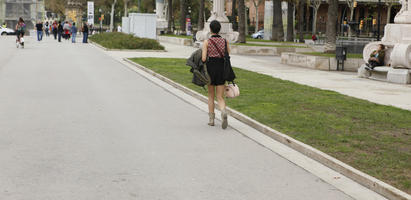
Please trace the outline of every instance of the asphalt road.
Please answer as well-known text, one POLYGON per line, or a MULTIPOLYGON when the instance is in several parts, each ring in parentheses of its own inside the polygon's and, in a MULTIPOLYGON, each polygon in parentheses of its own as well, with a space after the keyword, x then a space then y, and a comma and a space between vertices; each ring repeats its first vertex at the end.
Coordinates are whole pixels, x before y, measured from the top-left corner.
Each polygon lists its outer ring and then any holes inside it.
POLYGON ((79 43, 75 44, 65 41, 58 43, 48 37, 40 43, 27 36, 25 49, 16 49, 13 37, 0 37, 0 200, 74 200, 175 199, 209 199, 258 200, 271 199, 286 200, 328 200, 351 199, 350 197, 317 177, 242 135, 230 127, 226 130, 221 130, 219 121, 216 127, 207 126, 207 114, 150 82, 92 46, 79 43))

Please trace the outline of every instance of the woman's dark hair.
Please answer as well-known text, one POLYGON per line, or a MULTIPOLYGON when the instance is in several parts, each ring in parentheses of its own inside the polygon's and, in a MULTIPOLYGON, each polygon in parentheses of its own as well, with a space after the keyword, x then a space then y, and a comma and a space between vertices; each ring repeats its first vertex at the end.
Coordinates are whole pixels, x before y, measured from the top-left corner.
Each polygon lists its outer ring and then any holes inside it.
POLYGON ((385 49, 385 45, 381 44, 378 45, 383 49, 385 49))
POLYGON ((24 21, 22 17, 20 17, 19 20, 19 22, 23 22, 24 24, 24 21))
POLYGON ((211 32, 217 34, 220 32, 221 26, 220 22, 216 21, 218 20, 213 20, 212 22, 211 20, 210 26, 211 32))

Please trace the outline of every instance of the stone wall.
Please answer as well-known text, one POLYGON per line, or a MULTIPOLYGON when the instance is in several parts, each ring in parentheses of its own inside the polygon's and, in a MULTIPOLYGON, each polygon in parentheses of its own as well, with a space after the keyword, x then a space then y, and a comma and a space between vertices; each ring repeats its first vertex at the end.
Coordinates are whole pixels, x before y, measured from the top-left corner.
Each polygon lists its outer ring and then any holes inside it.
POLYGON ((193 46, 193 41, 192 39, 184 38, 173 37, 165 36, 159 36, 157 37, 159 42, 162 42, 176 44, 186 46, 193 46))
POLYGON ((248 46, 236 45, 232 45, 230 46, 231 50, 231 54, 248 55, 253 55, 276 56, 280 56, 282 53, 287 52, 311 52, 313 51, 309 48, 289 47, 282 47, 262 46, 248 46))
MULTIPOLYGON (((333 70, 331 71, 337 70, 337 62, 335 58, 332 58, 323 56, 319 56, 307 55, 295 53, 282 53, 281 56, 281 63, 296 66, 314 69, 323 70, 333 70)), ((344 63, 344 71, 346 71, 357 72, 358 68, 360 68, 364 63, 363 59, 355 58, 348 58, 344 63)), ((341 71, 341 67, 340 65, 340 69, 341 71)))

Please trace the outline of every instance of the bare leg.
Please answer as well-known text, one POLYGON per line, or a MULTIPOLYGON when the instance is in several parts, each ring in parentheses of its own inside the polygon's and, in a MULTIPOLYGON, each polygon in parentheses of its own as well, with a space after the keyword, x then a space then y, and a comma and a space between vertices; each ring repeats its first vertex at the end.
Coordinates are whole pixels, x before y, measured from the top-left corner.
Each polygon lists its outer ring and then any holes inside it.
POLYGON ((214 113, 215 105, 214 106, 215 92, 215 86, 211 85, 208 85, 208 103, 209 113, 214 113))
POLYGON ((216 91, 217 89, 217 97, 218 105, 221 111, 222 124, 222 128, 225 129, 227 128, 228 124, 226 108, 225 100, 223 94, 224 96, 225 85, 218 85, 216 91))
POLYGON ((226 106, 224 97, 225 85, 218 85, 220 86, 216 86, 217 93, 217 97, 218 105, 221 111, 225 109, 226 106))
POLYGON ((211 85, 209 85, 208 88, 208 99, 209 115, 209 121, 208 125, 210 126, 214 126, 215 122, 214 124, 215 115, 214 110, 215 104, 214 106, 215 91, 215 87, 211 85))

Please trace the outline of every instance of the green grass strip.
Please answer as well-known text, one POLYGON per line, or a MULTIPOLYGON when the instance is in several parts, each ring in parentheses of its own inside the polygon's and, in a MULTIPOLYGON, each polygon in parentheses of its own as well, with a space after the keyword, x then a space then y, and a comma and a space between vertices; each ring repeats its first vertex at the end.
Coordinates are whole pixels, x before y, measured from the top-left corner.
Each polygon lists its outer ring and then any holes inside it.
POLYGON ((133 35, 115 32, 107 32, 109 33, 96 34, 92 35, 89 39, 92 41, 97 43, 106 48, 111 49, 132 49, 153 50, 164 50, 164 47, 157 41, 153 39, 141 38, 133 36, 133 35))
MULTIPOLYGON (((334 57, 337 55, 333 54, 330 54, 318 52, 305 52, 300 54, 310 55, 317 56, 330 57, 334 57)), ((347 58, 361 58, 362 60, 363 56, 362 54, 361 54, 347 54, 347 58)))
MULTIPOLYGON (((262 123, 316 148, 366 173, 409 193, 411 192, 411 111, 377 104, 340 94, 335 92, 302 85, 249 71, 235 68, 235 72, 238 78, 236 80, 241 90, 241 95, 234 99, 227 99, 227 105, 262 123)), ((168 78, 200 93, 206 95, 203 89, 191 83, 192 75, 189 71, 189 67, 185 65, 186 59, 158 58, 133 58, 132 60, 168 78)))
POLYGON ((193 39, 193 36, 181 35, 167 34, 164 34, 159 36, 163 36, 172 37, 182 38, 189 39, 193 39))

